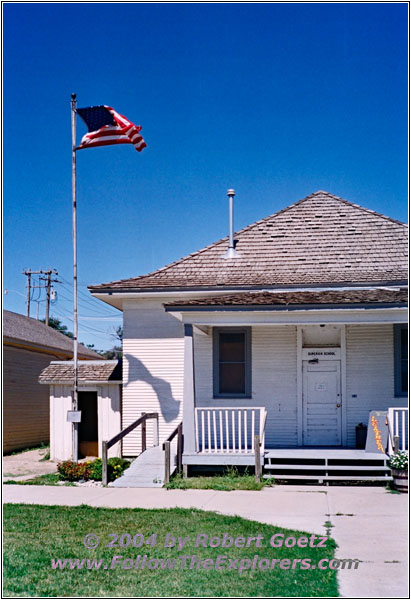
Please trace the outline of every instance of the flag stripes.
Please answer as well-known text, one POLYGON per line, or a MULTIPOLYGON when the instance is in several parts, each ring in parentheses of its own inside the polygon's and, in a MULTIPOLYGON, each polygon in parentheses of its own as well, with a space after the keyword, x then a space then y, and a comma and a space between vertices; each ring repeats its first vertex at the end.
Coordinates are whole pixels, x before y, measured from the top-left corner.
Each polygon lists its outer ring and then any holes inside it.
POLYGON ((81 109, 77 109, 77 112, 87 126, 89 131, 83 137, 80 144, 76 149, 81 149, 116 144, 124 144, 129 143, 133 144, 136 150, 140 152, 146 147, 146 143, 140 133, 142 126, 137 126, 109 106, 100 106, 81 109))

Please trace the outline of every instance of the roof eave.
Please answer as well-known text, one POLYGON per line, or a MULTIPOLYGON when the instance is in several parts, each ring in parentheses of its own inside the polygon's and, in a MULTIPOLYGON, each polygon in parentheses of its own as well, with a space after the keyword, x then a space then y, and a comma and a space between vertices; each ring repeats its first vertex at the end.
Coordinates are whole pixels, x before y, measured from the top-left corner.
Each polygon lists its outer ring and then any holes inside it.
POLYGON ((164 306, 166 312, 214 312, 219 311, 230 312, 269 311, 267 312, 276 311, 329 310, 336 310, 347 309, 351 310, 362 309, 390 309, 407 308, 409 303, 365 303, 325 304, 319 303, 315 304, 271 305, 239 305, 194 305, 186 306, 182 305, 164 306))
MULTIPOLYGON (((124 381, 120 380, 86 380, 84 381, 80 379, 78 383, 80 388, 83 386, 111 385, 122 385, 124 381)), ((58 380, 39 380, 39 384, 46 385, 65 385, 74 386, 74 380, 69 380, 60 379, 58 380)))
POLYGON ((228 284, 212 286, 167 286, 145 287, 126 287, 122 288, 112 287, 106 287, 102 288, 89 286, 88 289, 92 295, 100 295, 100 294, 113 296, 118 295, 134 297, 146 294, 155 295, 169 293, 198 293, 222 291, 225 293, 228 291, 245 291, 274 289, 272 290, 289 289, 334 289, 346 287, 351 288, 357 288, 362 287, 367 289, 375 287, 384 286, 402 287, 408 285, 408 279, 395 280, 385 279, 387 280, 363 281, 355 282, 349 281, 329 282, 308 284, 300 283, 291 284, 289 283, 282 283, 272 284, 268 283, 256 285, 236 285, 228 284))
MULTIPOLYGON (((54 347, 53 346, 43 345, 33 342, 7 336, 3 336, 3 344, 18 348, 50 354, 56 356, 68 357, 73 358, 73 350, 54 347)), ((88 356, 82 353, 80 344, 79 347, 79 357, 83 360, 87 361, 98 360, 97 356, 88 356)))

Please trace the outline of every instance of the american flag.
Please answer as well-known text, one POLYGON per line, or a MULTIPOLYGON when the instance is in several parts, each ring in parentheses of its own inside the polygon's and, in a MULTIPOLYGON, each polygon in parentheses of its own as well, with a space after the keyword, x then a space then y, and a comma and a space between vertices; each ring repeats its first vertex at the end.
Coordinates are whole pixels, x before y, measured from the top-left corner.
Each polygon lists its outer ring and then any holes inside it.
POLYGON ((131 143, 139 153, 146 147, 146 143, 140 134, 141 126, 136 126, 125 117, 117 112, 112 108, 104 105, 100 106, 77 109, 77 112, 88 128, 88 132, 83 137, 80 144, 77 149, 81 149, 107 145, 131 143))

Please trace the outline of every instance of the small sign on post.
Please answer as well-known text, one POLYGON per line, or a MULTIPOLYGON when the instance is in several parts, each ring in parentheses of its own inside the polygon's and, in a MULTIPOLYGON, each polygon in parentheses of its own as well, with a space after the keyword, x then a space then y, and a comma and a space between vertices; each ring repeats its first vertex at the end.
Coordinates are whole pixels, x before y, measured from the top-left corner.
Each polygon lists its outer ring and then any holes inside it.
POLYGON ((67 411, 67 422, 78 423, 82 422, 81 421, 81 411, 72 410, 68 410, 70 411, 67 411))
POLYGON ((380 452, 385 454, 387 446, 388 438, 387 411, 370 411, 369 420, 367 431, 367 438, 365 452, 380 452))

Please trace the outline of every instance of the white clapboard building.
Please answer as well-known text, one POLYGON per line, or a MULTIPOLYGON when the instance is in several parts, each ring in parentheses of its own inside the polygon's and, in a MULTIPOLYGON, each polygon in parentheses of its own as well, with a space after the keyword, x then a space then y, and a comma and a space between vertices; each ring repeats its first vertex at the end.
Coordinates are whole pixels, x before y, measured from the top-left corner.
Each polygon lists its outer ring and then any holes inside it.
MULTIPOLYGON (((227 237, 150 274, 90 287, 91 295, 123 311, 124 321, 121 426, 124 430, 145 412, 159 415, 146 421, 147 447, 168 440, 182 422, 183 466, 254 465, 257 442, 264 468, 278 477, 285 473, 291 477, 322 478, 336 478, 342 459, 352 459, 351 478, 356 476, 356 426, 368 423, 370 411, 387 411, 394 435, 405 437, 405 408, 407 404, 407 225, 321 190, 227 237)), ((123 456, 138 456, 143 448, 138 426, 121 440, 123 456)), ((367 468, 381 466, 368 457, 367 468)))

